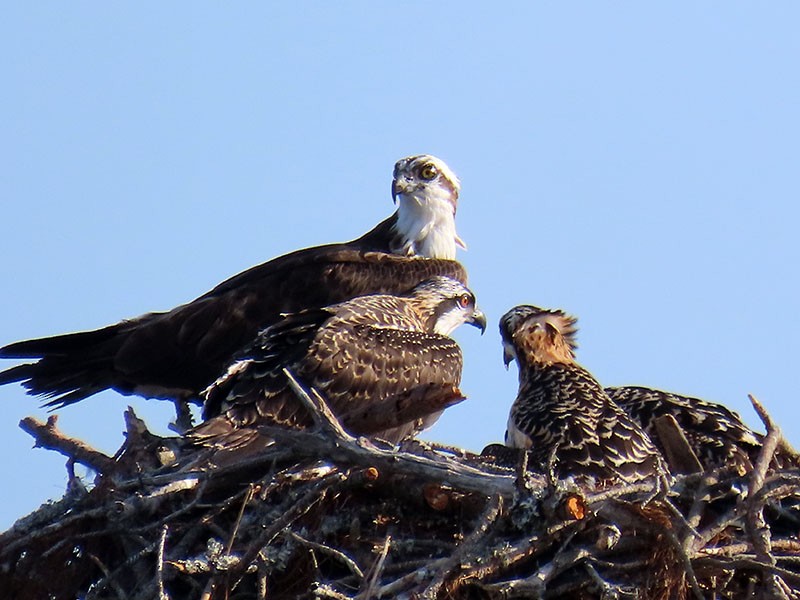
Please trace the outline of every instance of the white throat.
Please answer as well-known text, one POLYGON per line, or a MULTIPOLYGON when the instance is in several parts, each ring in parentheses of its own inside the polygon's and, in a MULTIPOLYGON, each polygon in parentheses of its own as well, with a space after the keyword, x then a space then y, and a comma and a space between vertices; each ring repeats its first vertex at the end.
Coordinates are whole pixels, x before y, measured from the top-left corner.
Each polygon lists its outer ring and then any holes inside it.
POLYGON ((430 188, 426 194, 417 191, 398 195, 398 216, 396 228, 403 241, 403 252, 409 255, 452 260, 456 258, 456 246, 466 247, 456 233, 454 207, 446 190, 440 188, 432 195, 430 188))
POLYGON ((447 312, 440 316, 436 321, 434 325, 434 333, 444 336, 449 336, 456 328, 465 323, 464 313, 454 309, 447 312))

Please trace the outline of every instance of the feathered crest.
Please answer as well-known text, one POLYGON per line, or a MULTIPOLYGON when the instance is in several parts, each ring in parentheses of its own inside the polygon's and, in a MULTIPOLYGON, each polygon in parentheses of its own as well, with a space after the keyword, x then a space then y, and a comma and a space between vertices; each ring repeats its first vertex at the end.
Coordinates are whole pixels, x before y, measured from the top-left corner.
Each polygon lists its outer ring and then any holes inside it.
POLYGON ((535 321, 552 334, 560 335, 571 353, 574 354, 578 346, 576 338, 577 332, 577 318, 570 315, 559 309, 549 310, 530 305, 519 305, 508 311, 501 319, 500 325, 501 335, 505 341, 510 341, 515 331, 519 330, 528 322, 535 321))

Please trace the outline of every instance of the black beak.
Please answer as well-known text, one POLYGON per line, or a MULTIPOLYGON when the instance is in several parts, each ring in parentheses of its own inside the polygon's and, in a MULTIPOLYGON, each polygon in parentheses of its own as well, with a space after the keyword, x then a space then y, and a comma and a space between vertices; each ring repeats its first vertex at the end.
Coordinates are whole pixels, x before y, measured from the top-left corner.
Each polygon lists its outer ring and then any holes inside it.
POLYGON ((411 185, 410 179, 405 175, 401 175, 393 177, 392 186, 392 197, 395 204, 397 203, 397 200, 400 195, 406 193, 411 185))
POLYGON ((486 315, 476 307, 473 312, 472 316, 468 323, 480 329, 483 336, 487 325, 486 315))
POLYGON ((508 370, 510 363, 515 360, 514 354, 509 348, 504 345, 503 360, 506 370, 508 370))

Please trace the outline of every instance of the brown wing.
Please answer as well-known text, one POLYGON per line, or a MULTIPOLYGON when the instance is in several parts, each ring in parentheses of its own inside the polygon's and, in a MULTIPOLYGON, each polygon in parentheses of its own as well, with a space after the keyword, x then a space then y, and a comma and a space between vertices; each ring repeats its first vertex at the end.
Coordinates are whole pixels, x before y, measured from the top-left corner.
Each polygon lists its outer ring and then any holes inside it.
POLYGON ((195 397, 224 371, 237 351, 254 339, 259 330, 277 321, 280 314, 329 305, 367 293, 402 293, 432 275, 446 275, 466 282, 466 271, 457 261, 403 257, 378 252, 359 250, 340 244, 298 251, 252 268, 233 277, 197 299, 165 313, 154 313, 94 331, 19 342, 0 349, 0 358, 41 358, 37 362, 18 366, 0 373, 0 384, 21 380, 31 393, 53 398, 47 405, 61 406, 75 402, 110 387, 124 394, 136 393, 156 397, 195 397))
MULTIPOLYGON (((231 422, 235 429, 261 423, 307 426, 311 419, 289 388, 281 369, 286 366, 304 383, 315 388, 325 397, 334 413, 338 415, 430 386, 440 393, 443 386, 457 387, 461 379, 462 359, 460 348, 451 338, 409 329, 377 327, 361 322, 331 319, 310 341, 293 327, 280 324, 281 330, 268 330, 262 342, 248 354, 247 362, 240 365, 225 384, 228 388, 225 400, 229 406, 223 415, 197 427, 198 437, 213 437, 215 432, 229 430, 231 422), (307 354, 299 360, 292 362, 281 360, 281 348, 291 347, 296 353, 298 345, 307 347, 307 354)), ((388 431, 375 427, 377 436, 392 439, 414 429, 390 427, 388 431)))
POLYGON ((649 434, 656 444, 661 444, 655 427, 656 418, 665 415, 673 416, 705 469, 711 469, 725 466, 735 468, 743 472, 750 472, 762 445, 761 436, 745 425, 737 413, 720 404, 643 387, 625 386, 605 390, 622 409, 649 434))
POLYGON ((528 371, 528 378, 521 384, 519 394, 512 407, 509 423, 510 439, 524 437, 535 461, 543 468, 547 465, 554 450, 557 458, 557 472, 562 476, 592 477, 597 480, 611 480, 633 482, 659 475, 665 471, 660 454, 646 434, 618 407, 613 403, 595 379, 584 369, 576 365, 556 364, 528 371))

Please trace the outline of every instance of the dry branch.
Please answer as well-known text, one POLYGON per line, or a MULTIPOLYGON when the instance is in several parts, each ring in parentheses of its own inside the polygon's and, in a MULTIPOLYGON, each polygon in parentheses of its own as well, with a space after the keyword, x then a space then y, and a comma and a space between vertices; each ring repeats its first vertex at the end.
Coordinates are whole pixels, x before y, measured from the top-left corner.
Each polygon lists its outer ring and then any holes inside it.
POLYGON ((19 424, 20 428, 31 435, 34 439, 37 447, 56 451, 76 462, 80 463, 98 472, 110 471, 114 462, 112 458, 92 448, 82 441, 66 436, 57 429, 57 415, 53 415, 48 418, 47 422, 43 423, 32 417, 27 417, 21 420, 19 424))
POLYGON ((781 434, 768 417, 764 449, 752 475, 717 472, 678 477, 666 495, 656 496, 649 483, 590 490, 523 470, 524 463, 510 470, 464 451, 407 443, 399 450, 347 433, 315 392, 297 386, 296 392, 315 417, 316 429, 298 431, 266 426, 260 431, 275 442, 260 453, 218 468, 204 462, 205 451, 151 435, 131 411, 126 416, 128 434, 125 446, 113 459, 59 433, 54 425, 25 421, 38 443, 98 469, 97 481, 89 491, 76 486, 64 499, 37 511, 0 536, 0 596, 24 599, 85 597, 97 600, 159 598, 253 599, 334 598, 338 600, 407 597, 432 599, 569 598, 796 598, 800 584, 800 544, 798 540, 800 472, 775 466, 771 458, 781 434), (180 454, 173 466, 161 466, 167 448, 180 454))

